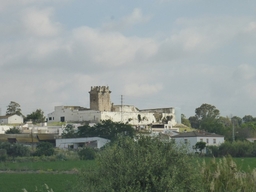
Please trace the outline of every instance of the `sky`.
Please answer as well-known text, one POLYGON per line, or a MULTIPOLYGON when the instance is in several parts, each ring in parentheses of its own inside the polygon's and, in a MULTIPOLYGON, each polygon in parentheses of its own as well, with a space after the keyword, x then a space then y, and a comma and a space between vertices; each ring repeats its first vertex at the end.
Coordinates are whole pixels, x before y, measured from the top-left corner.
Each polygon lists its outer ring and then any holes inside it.
POLYGON ((178 107, 187 118, 196 114, 194 110, 204 103, 213 105, 220 110, 220 116, 237 116, 242 117, 246 115, 256 116, 256 0, 216 0, 212 1, 198 0, 70 0, 0 0, 0 101, 1 115, 5 115, 6 109, 10 102, 14 101, 20 104, 22 112, 25 116, 38 109, 42 109, 45 115, 54 111, 54 106, 69 105, 89 107, 89 92, 92 86, 109 86, 111 93, 111 101, 115 104, 121 104, 121 95, 123 95, 123 105, 133 105, 140 109, 171 107, 178 107))

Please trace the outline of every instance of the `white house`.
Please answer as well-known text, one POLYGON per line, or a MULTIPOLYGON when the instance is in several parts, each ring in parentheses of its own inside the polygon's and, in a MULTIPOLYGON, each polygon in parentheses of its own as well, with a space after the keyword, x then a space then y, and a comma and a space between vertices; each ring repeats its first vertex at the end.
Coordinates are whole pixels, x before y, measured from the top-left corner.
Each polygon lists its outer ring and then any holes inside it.
MULTIPOLYGON (((178 135, 173 136, 172 138, 175 142, 176 144, 181 145, 186 145, 189 152, 195 152, 195 147, 196 143, 201 141, 206 143, 206 146, 215 145, 213 146, 218 146, 223 143, 224 143, 224 136, 212 133, 210 133, 203 131, 194 131, 192 132, 185 132, 178 135)), ((203 152, 204 154, 206 151, 206 149, 204 149, 203 152)))
POLYGON ((56 139, 56 146, 57 148, 66 149, 77 149, 79 147, 84 147, 86 146, 96 148, 100 148, 102 147, 109 142, 110 142, 110 140, 98 137, 89 137, 87 138, 66 138, 56 139))
POLYGON ((0 123, 1 125, 14 124, 23 124, 23 117, 15 114, 14 115, 0 116, 0 123))

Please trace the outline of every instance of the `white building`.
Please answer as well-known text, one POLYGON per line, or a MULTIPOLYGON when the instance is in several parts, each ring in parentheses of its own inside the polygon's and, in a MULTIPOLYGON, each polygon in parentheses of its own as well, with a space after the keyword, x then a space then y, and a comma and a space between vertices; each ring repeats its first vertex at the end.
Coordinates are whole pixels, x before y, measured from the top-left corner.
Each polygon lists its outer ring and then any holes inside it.
MULTIPOLYGON (((183 145, 187 146, 188 151, 192 153, 195 152, 195 146, 197 142, 205 142, 206 144, 206 146, 212 146, 210 145, 218 146, 224 143, 224 136, 212 133, 204 132, 203 131, 199 132, 194 131, 192 132, 188 132, 182 133, 178 135, 172 137, 177 145, 183 145)), ((206 149, 205 150, 204 148, 203 153, 206 153, 206 149)))
MULTIPOLYGON (((161 110, 169 109, 169 112, 159 112, 160 109, 139 110, 133 111, 129 110, 117 111, 105 111, 85 110, 81 110, 76 107, 72 106, 56 106, 54 112, 48 114, 48 122, 82 122, 86 121, 93 122, 97 123, 103 120, 107 120, 109 119, 115 122, 122 122, 137 126, 142 125, 146 125, 158 122, 168 121, 173 127, 177 122, 175 118, 175 108, 164 108, 161 110), (170 117, 172 120, 165 120, 170 117), (154 112, 154 110, 158 110, 158 112, 154 112)), ((127 105, 125 109, 130 109, 127 105)), ((134 108, 134 106, 130 106, 130 108, 134 108)))
POLYGON ((66 149, 77 149, 79 147, 87 147, 85 146, 96 148, 100 148, 102 147, 109 142, 110 142, 110 140, 98 137, 90 137, 88 138, 70 138, 56 139, 56 146, 57 148, 66 149))
POLYGON ((141 126, 159 122, 164 123, 168 123, 173 126, 181 121, 181 117, 178 110, 172 107, 168 108, 164 108, 148 109, 140 110, 132 105, 115 105, 110 102, 110 94, 111 92, 108 87, 102 86, 97 86, 95 87, 91 87, 90 96, 90 109, 78 106, 56 106, 53 113, 48 114, 48 122, 83 122, 85 121, 97 123, 103 120, 111 120, 115 122, 119 122, 128 123, 137 126, 141 126))
POLYGON ((16 124, 23 124, 23 117, 15 114, 14 115, 0 116, 0 123, 1 125, 16 124))

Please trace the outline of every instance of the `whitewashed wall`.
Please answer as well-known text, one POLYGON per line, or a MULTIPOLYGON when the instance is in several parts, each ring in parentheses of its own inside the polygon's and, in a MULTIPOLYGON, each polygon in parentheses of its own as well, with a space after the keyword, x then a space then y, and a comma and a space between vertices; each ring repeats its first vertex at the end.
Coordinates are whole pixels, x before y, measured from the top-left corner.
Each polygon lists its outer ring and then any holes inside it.
POLYGON ((73 145, 75 150, 77 148, 79 143, 84 143, 88 142, 97 141, 97 148, 101 148, 102 147, 110 141, 110 140, 98 137, 91 137, 89 138, 72 138, 56 139, 56 147, 59 148, 64 149, 68 149, 70 145, 73 145))
POLYGON ((23 117, 18 115, 13 115, 9 117, 8 118, 8 124, 22 124, 23 122, 23 117))
MULTIPOLYGON (((174 142, 179 145, 183 145, 183 147, 185 143, 185 139, 187 139, 187 143, 186 145, 189 152, 195 152, 195 149, 194 151, 193 146, 195 146, 197 142, 198 142, 202 141, 206 143, 206 145, 213 145, 218 146, 223 143, 224 143, 224 137, 184 137, 180 138, 172 138, 176 141, 174 142), (216 141, 216 143, 214 143, 214 138, 216 141), (208 138, 208 142, 207 144, 207 140, 208 138)), ((204 149, 204 154, 206 151, 206 149, 204 149)))
MULTIPOLYGON (((57 106, 56 108, 55 106, 55 111, 49 114, 48 115, 48 121, 51 122, 59 122, 61 121, 61 117, 65 117, 65 122, 86 121, 99 122, 102 120, 107 120, 109 119, 115 122, 121 122, 121 121, 125 123, 128 122, 133 125, 145 125, 157 122, 153 112, 149 112, 145 111, 141 112, 136 112, 138 111, 132 112, 133 108, 134 110, 133 106, 131 107, 126 106, 123 112, 119 111, 113 112, 105 112, 107 111, 102 112, 93 110, 87 110, 81 111, 75 110, 71 108, 66 108, 63 106, 57 106), (137 115, 140 115, 141 119, 140 123, 137 115), (127 110, 126 112, 125 110, 126 108, 127 110)), ((173 116, 172 120, 169 123, 172 125, 176 125, 174 110, 171 110, 171 113, 162 113, 163 118, 167 116, 173 116)), ((116 109, 121 109, 117 107, 116 109)))

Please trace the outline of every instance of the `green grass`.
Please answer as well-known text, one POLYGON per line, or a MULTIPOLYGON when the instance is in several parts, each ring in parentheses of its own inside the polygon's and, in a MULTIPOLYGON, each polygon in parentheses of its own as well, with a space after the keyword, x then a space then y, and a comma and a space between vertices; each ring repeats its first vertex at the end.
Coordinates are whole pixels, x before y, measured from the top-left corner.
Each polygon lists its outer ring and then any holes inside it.
MULTIPOLYGON (((6 173, 0 173, 0 192, 22 192, 23 187, 29 192, 34 192, 36 185, 40 190, 45 183, 56 192, 62 192, 69 191, 68 187, 74 185, 78 179, 76 174, 68 174, 58 172, 60 171, 70 171, 75 169, 78 170, 88 170, 93 169, 98 167, 95 161, 68 160, 70 161, 61 161, 43 162, 45 161, 37 162, 18 162, 20 163, 10 162, 0 163, 0 170, 7 171, 6 173), (8 170, 13 171, 38 171, 35 173, 18 173, 20 172, 13 173, 9 173, 8 170)), ((238 168, 244 171, 248 172, 256 167, 256 158, 232 158, 237 164, 238 168)), ((204 159, 208 164, 213 159, 210 157, 206 157, 202 158, 197 158, 200 164, 204 159)), ((217 161, 222 158, 216 158, 217 161)))
POLYGON ((54 171, 68 171, 74 169, 92 169, 96 167, 96 162, 92 160, 90 161, 75 160, 71 161, 72 160, 68 161, 63 161, 39 162, 18 162, 20 163, 14 162, 1 162, 0 165, 0 170, 4 170, 21 171, 29 171, 27 170, 34 171, 40 170, 47 171, 51 170, 54 171))
POLYGON ((73 185, 77 180, 77 175, 71 174, 32 174, 12 173, 1 173, 0 176, 0 191, 3 192, 22 192, 23 187, 24 188, 29 192, 34 192, 37 185, 38 189, 43 189, 42 185, 46 184, 51 188, 52 188, 54 192, 64 192, 69 191, 68 188, 71 184, 73 185))
MULTIPOLYGON (((252 171, 251 170, 256 168, 256 158, 251 158, 247 157, 245 158, 232 158, 237 165, 238 169, 246 172, 252 171)), ((213 159, 210 157, 205 157, 207 158, 203 158, 207 164, 211 162, 210 161, 213 159)), ((217 161, 222 158, 216 158, 216 162, 217 161)), ((203 161, 201 160, 203 159, 199 158, 199 162, 203 161)))
POLYGON ((66 171, 79 170, 83 169, 84 170, 88 170, 93 169, 97 167, 96 162, 92 160, 90 161, 85 161, 76 160, 72 161, 68 161, 38 162, 18 162, 20 163, 10 162, 0 163, 0 170, 7 172, 3 173, 0 173, 0 192, 21 192, 24 187, 28 192, 32 191, 34 192, 37 185, 38 189, 42 189, 43 185, 46 184, 56 192, 62 192, 69 191, 68 188, 69 186, 73 186, 78 179, 76 174, 71 174, 61 173, 58 171, 66 171), (18 171, 13 173, 8 173, 9 169, 11 171, 18 171), (20 171, 24 171, 23 173, 19 172, 20 171), (37 171, 34 174, 33 171, 37 171))

